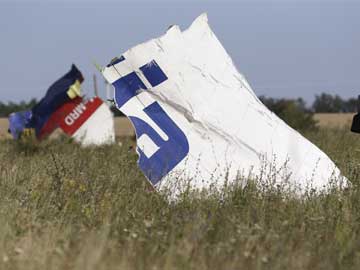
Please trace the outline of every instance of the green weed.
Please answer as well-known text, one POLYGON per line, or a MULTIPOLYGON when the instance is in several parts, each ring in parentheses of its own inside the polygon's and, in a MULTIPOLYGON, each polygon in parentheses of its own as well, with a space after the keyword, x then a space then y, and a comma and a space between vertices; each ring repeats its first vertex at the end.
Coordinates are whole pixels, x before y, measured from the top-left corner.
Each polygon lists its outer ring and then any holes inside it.
POLYGON ((130 142, 124 142, 122 147, 117 145, 97 148, 82 148, 65 139, 40 143, 0 141, 0 269, 210 269, 360 269, 360 193, 359 184, 360 162, 360 137, 351 134, 346 130, 320 130, 306 135, 332 157, 353 184, 352 190, 334 191, 327 194, 309 194, 300 198, 288 195, 275 189, 262 189, 252 181, 243 187, 232 187, 210 194, 185 194, 176 202, 167 203, 166 195, 152 192, 142 173, 138 169, 136 164, 137 156, 133 151, 129 151, 130 142))

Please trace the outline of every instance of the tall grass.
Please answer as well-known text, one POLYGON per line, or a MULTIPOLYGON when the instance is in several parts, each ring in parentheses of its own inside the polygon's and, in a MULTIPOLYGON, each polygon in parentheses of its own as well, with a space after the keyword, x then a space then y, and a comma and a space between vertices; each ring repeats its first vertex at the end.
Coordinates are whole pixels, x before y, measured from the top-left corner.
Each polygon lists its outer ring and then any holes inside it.
POLYGON ((209 196, 193 196, 188 193, 183 195, 177 203, 168 203, 163 195, 151 191, 141 172, 137 169, 135 152, 129 150, 130 142, 126 142, 121 146, 83 149, 64 139, 39 143, 0 141, 0 269, 223 269, 360 269, 360 190, 359 185, 360 161, 360 138, 344 130, 321 130, 306 135, 330 155, 353 183, 353 189, 341 192, 337 191, 321 195, 308 194, 302 198, 296 198, 273 190, 261 191, 253 184, 209 196))

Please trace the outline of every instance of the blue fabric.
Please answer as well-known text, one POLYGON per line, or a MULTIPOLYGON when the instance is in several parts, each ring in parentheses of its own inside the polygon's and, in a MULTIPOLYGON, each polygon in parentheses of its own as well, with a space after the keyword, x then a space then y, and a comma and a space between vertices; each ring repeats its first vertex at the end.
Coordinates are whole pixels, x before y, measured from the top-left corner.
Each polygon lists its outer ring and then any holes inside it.
POLYGON ((16 112, 9 115, 9 131, 14 139, 19 139, 24 129, 29 127, 29 123, 32 115, 31 111, 23 111, 21 112, 16 112))

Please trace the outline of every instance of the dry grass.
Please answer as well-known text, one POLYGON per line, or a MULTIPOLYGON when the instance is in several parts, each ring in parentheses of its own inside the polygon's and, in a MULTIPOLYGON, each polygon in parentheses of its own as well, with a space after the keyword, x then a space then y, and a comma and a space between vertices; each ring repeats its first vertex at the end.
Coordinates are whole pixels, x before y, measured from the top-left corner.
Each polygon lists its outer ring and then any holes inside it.
POLYGON ((314 119, 317 121, 319 126, 323 128, 334 128, 349 127, 351 124, 354 114, 355 113, 318 113, 314 115, 314 119))
POLYGON ((262 192, 250 183, 243 189, 237 188, 206 196, 195 197, 191 194, 184 194, 177 203, 168 203, 162 194, 150 192, 146 181, 136 165, 136 155, 127 148, 131 142, 125 142, 122 148, 118 146, 83 149, 62 138, 37 144, 32 142, 17 143, 10 140, 0 141, 0 269, 193 269, 359 269, 360 265, 360 190, 359 185, 360 163, 360 137, 343 130, 321 130, 307 135, 330 155, 354 184, 351 190, 344 192, 333 191, 329 194, 315 195, 310 193, 303 197, 295 199, 275 190, 262 192))
POLYGON ((0 139, 6 138, 10 138, 10 136, 9 136, 7 131, 8 129, 8 120, 5 118, 0 118, 0 139))
MULTIPOLYGON (((125 117, 116 117, 115 120, 115 133, 117 137, 132 137, 135 135, 134 130, 130 121, 125 117)), ((0 139, 3 138, 10 138, 10 137, 7 131, 8 129, 8 120, 5 118, 0 118, 0 139)), ((58 132, 55 137, 57 137, 60 133, 61 132, 58 132)))

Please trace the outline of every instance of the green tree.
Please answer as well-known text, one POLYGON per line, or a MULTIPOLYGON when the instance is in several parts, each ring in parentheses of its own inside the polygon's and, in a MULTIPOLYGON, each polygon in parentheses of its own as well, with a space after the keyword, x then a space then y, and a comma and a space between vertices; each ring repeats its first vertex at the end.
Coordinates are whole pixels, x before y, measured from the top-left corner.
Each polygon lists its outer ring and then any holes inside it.
POLYGON ((350 98, 344 102, 345 104, 344 108, 344 112, 350 113, 354 113, 358 111, 358 99, 356 98, 350 98))
POLYGON ((338 95, 334 95, 323 93, 315 96, 315 100, 312 107, 315 113, 335 113, 344 112, 345 108, 345 103, 343 99, 339 96, 338 95))
POLYGON ((30 109, 37 104, 37 100, 33 98, 28 102, 22 101, 19 103, 10 102, 6 103, 0 102, 0 117, 7 117, 13 112, 23 111, 26 110, 30 109))
POLYGON ((308 109, 307 109, 305 101, 301 98, 295 99, 280 99, 268 98, 264 96, 261 96, 260 99, 264 104, 266 106, 289 125, 295 129, 301 131, 316 130, 316 122, 313 117, 313 113, 308 109))

